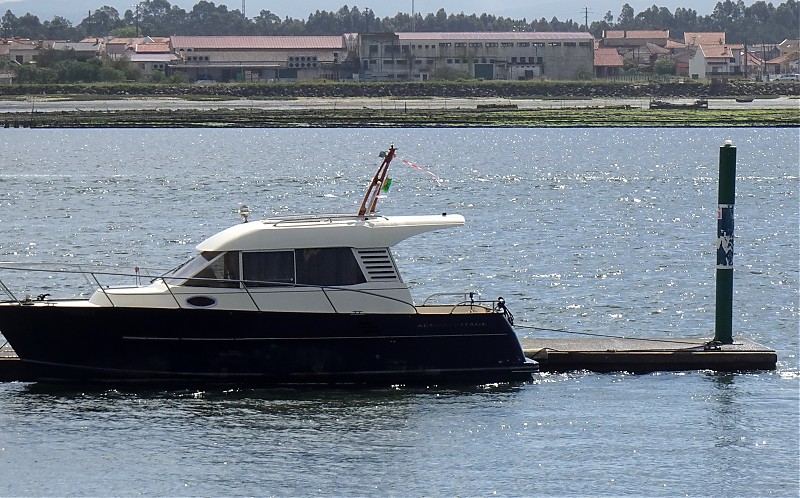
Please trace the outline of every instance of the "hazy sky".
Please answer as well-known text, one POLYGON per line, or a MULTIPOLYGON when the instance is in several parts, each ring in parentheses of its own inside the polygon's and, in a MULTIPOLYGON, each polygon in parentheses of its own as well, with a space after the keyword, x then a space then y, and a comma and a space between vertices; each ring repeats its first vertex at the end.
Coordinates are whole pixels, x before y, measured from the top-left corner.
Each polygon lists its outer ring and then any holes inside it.
MULTIPOLYGON (((702 15, 710 14, 713 10, 717 0, 589 0, 578 2, 559 0, 504 0, 500 1, 478 0, 413 0, 414 11, 425 14, 444 8, 449 13, 485 13, 518 19, 525 18, 529 21, 543 17, 549 20, 556 17, 560 20, 572 19, 578 21, 584 19, 583 8, 589 8, 589 22, 601 19, 609 10, 616 19, 625 3, 631 5, 636 13, 655 5, 668 8, 673 13, 676 7, 692 8, 702 15)), ((368 6, 378 17, 393 16, 400 11, 411 12, 412 0, 388 2, 384 0, 365 2, 306 0, 246 0, 246 16, 255 17, 262 10, 269 10, 280 17, 306 18, 309 14, 317 10, 337 11, 344 5, 357 6, 362 10, 368 6)), ((3 13, 9 8, 17 17, 29 12, 40 17, 40 21, 52 19, 56 15, 66 17, 76 24, 92 10, 108 5, 117 9, 121 15, 135 4, 136 0, 0 0, 0 8, 3 13)), ((227 5, 229 10, 242 9, 242 0, 221 0, 213 3, 227 5)), ((174 0, 169 3, 188 10, 199 0, 174 0)), ((754 0, 744 2, 750 6, 754 0)))

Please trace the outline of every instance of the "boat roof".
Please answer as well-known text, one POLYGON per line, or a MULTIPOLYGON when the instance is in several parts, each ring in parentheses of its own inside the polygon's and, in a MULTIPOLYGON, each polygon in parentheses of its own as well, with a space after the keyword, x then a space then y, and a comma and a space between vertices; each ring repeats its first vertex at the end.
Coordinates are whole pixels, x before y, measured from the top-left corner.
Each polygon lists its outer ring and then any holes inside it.
POLYGON ((443 213, 439 215, 409 216, 377 216, 361 217, 353 215, 315 215, 268 219, 235 225, 212 236, 199 244, 196 248, 201 251, 254 251, 283 250, 299 248, 343 247, 364 248, 390 247, 409 237, 429 231, 463 225, 465 221, 463 216, 443 213))

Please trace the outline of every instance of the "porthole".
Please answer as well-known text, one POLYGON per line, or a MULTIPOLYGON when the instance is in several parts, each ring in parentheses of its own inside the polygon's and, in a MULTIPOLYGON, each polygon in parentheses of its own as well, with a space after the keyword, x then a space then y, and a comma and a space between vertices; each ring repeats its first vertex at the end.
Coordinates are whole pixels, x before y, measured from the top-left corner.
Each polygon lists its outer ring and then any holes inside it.
POLYGON ((204 308, 213 306, 217 304, 217 299, 207 296, 192 296, 186 300, 187 304, 193 307, 204 308))

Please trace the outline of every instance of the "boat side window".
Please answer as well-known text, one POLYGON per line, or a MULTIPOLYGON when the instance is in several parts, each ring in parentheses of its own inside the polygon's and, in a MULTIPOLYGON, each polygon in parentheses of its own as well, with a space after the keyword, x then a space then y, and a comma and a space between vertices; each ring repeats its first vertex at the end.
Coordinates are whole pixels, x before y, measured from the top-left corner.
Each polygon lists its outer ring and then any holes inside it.
POLYGON ((294 251, 291 250, 287 251, 253 252, 242 252, 242 271, 243 279, 248 287, 257 287, 276 286, 290 284, 294 284, 295 280, 294 255, 294 251))
POLYGON ((351 248, 338 247, 334 248, 296 249, 297 283, 311 285, 331 286, 342 285, 352 285, 367 282, 354 256, 351 248))
MULTIPOLYGON (((239 254, 236 250, 224 253, 209 253, 212 255, 216 254, 216 257, 209 262, 206 266, 195 274, 183 284, 184 286, 203 287, 234 288, 239 286, 239 254)), ((209 259, 207 253, 203 253, 204 258, 209 259)))

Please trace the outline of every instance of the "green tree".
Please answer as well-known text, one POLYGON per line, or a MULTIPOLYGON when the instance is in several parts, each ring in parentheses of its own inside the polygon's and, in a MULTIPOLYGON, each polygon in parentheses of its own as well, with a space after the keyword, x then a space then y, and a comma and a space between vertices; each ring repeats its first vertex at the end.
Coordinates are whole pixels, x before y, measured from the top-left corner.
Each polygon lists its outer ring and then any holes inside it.
POLYGON ((17 23, 17 18, 11 10, 7 10, 0 21, 0 28, 2 31, 4 38, 9 38, 15 35, 15 31, 17 23))
POLYGON ((88 16, 80 23, 79 27, 83 28, 87 36, 104 37, 108 35, 114 29, 122 26, 122 22, 119 16, 119 12, 115 8, 108 6, 103 6, 92 13, 88 16))
POLYGON ((656 74, 669 75, 674 75, 676 71, 676 61, 672 59, 665 58, 661 58, 656 61, 654 65, 654 71, 656 74))

